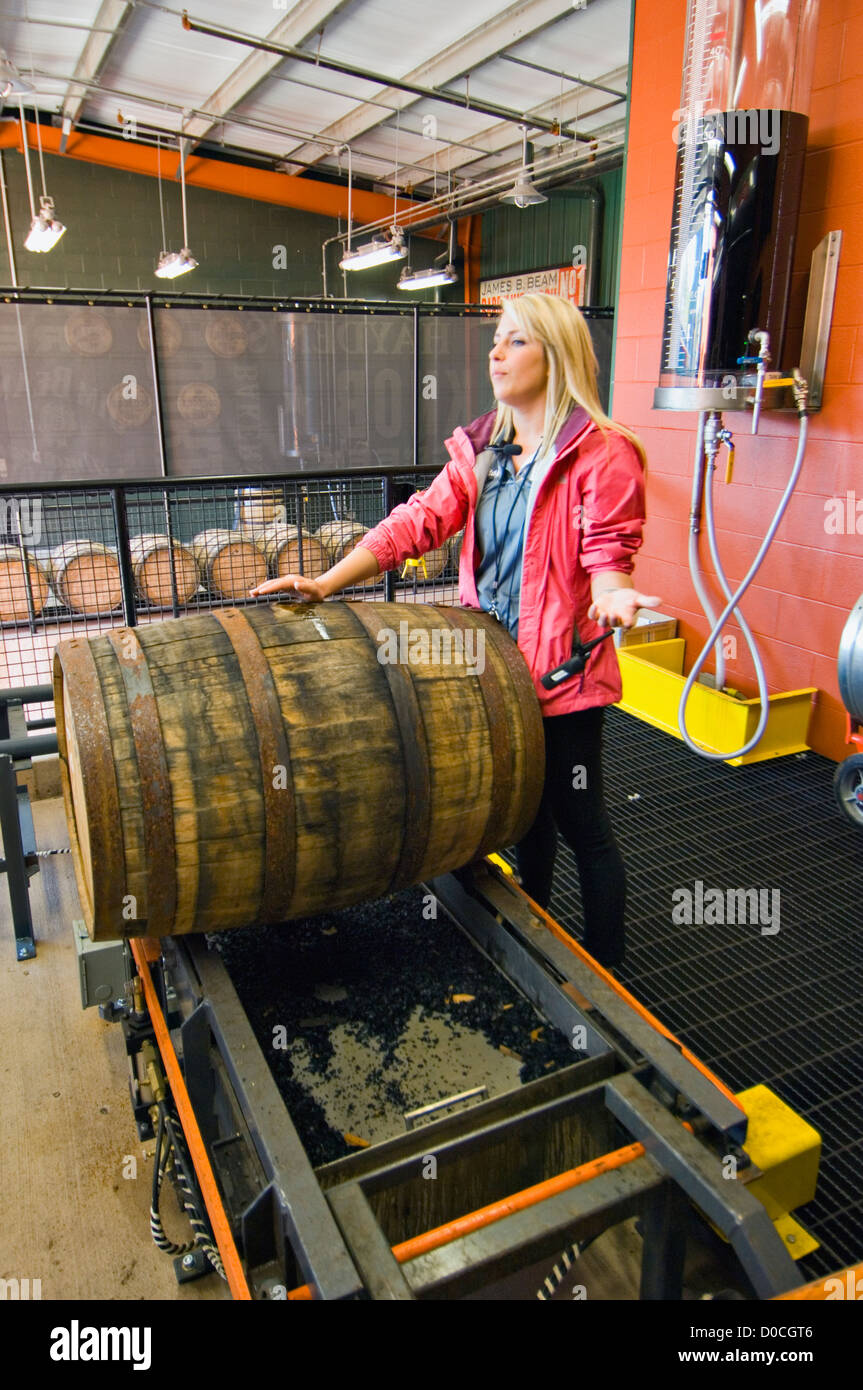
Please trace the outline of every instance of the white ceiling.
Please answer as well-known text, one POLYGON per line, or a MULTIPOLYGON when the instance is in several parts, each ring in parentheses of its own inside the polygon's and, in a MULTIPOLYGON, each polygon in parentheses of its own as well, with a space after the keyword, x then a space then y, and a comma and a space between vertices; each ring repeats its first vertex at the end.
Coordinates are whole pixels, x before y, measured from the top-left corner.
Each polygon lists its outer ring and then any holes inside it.
POLYGON ((354 177, 426 196, 445 189, 449 180, 477 182, 521 163, 520 117, 525 120, 539 170, 590 146, 532 128, 531 120, 558 121, 592 140, 600 152, 621 146, 627 86, 631 0, 521 0, 503 7, 495 0, 297 0, 189 0, 192 22, 227 28, 402 81, 506 108, 509 120, 402 91, 362 76, 349 75, 183 28, 181 6, 137 0, 0 0, 0 45, 35 91, 23 100, 84 130, 121 131, 120 120, 135 119, 139 139, 167 132, 238 154, 263 156, 298 174, 307 166, 344 174, 347 159, 336 148, 349 143, 354 177))

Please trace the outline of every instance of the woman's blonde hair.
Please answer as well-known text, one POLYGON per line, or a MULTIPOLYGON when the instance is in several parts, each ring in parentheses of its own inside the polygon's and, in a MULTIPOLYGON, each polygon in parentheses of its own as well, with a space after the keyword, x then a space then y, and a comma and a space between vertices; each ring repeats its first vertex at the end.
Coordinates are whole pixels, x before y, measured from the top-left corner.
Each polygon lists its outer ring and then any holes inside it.
MULTIPOLYGON (((501 300, 501 313, 506 312, 527 339, 539 342, 543 348, 548 374, 543 440, 547 445, 553 442, 575 405, 581 406, 603 433, 614 431, 630 439, 645 467, 646 459, 644 448, 637 436, 624 426, 611 420, 602 409, 597 390, 598 365, 589 330, 582 314, 570 301, 543 293, 530 293, 518 298, 501 300)), ((512 409, 499 403, 491 438, 511 438, 514 431, 512 409)))

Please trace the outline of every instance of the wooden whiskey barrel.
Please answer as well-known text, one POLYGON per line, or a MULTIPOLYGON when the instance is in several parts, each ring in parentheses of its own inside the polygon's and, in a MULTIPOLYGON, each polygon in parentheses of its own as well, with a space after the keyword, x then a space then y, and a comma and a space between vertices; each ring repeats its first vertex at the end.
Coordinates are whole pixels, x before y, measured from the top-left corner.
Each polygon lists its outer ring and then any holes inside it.
POLYGON ((247 598, 250 589, 267 579, 267 562, 263 551, 254 539, 234 531, 223 529, 212 529, 200 533, 193 538, 191 548, 207 584, 217 595, 228 598, 247 598))
POLYGON ((297 527, 277 523, 257 533, 256 538, 266 556, 270 573, 273 577, 302 572, 306 577, 315 578, 324 573, 329 566, 329 560, 326 552, 318 539, 304 530, 300 532, 297 527), (300 563, 302 547, 302 568, 300 563))
POLYGON ((374 898, 450 870, 520 839, 535 819, 545 774, 541 711, 523 657, 502 627, 480 611, 427 605, 329 602, 325 604, 282 603, 221 610, 59 643, 54 654, 55 709, 67 816, 82 909, 94 940, 217 930, 257 923, 277 923, 374 898))
MULTIPOLYGON (((350 553, 367 533, 369 528, 359 523, 345 519, 325 523, 315 532, 315 536, 322 546, 328 558, 328 567, 333 565, 350 553)), ((368 580, 357 586, 365 590, 372 589, 381 582, 381 577, 368 580)))
POLYGON ((157 607, 170 607, 173 602, 171 579, 171 552, 173 556, 174 581, 178 603, 185 604, 192 598, 199 586, 200 574, 195 556, 188 547, 161 534, 141 534, 130 539, 129 548, 136 590, 140 598, 149 605, 157 607))
POLYGON ((335 564, 354 549, 369 528, 350 520, 335 520, 324 524, 314 533, 328 555, 330 564, 335 564))
POLYGON ((63 543, 51 551, 51 579, 57 597, 72 610, 86 613, 109 612, 119 606, 122 598, 122 587, 117 550, 89 540, 78 540, 63 543))
POLYGON ((247 487, 237 490, 236 495, 238 529, 254 532, 261 531, 278 522, 287 524, 285 498, 282 490, 273 488, 247 487))
POLYGON ((33 555, 25 550, 23 561, 21 550, 16 546, 0 545, 0 620, 5 621, 25 620, 31 615, 28 603, 28 590, 34 617, 42 612, 50 592, 48 569, 33 555))

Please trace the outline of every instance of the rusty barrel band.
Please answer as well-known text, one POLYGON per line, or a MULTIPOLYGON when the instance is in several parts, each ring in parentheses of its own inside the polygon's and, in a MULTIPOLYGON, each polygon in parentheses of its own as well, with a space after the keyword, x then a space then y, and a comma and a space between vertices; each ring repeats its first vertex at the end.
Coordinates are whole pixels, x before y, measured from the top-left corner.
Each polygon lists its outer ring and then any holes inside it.
POLYGON ((55 711, 64 791, 67 795, 68 819, 75 836, 73 844, 76 875, 83 906, 92 912, 91 936, 99 941, 98 925, 109 915, 121 915, 125 869, 125 853, 115 766, 109 752, 111 745, 102 688, 89 640, 71 640, 62 643, 55 656, 55 711), (63 687, 69 686, 77 705, 86 712, 87 738, 82 740, 81 729, 77 730, 77 744, 85 806, 79 809, 86 818, 89 828, 92 887, 92 902, 88 900, 68 763, 68 744, 63 700, 56 674, 58 667, 62 674, 63 687))
POLYGON ((129 719, 140 781, 147 891, 146 933, 157 936, 168 934, 174 928, 177 902, 177 879, 173 800, 157 703, 145 654, 134 628, 117 628, 106 634, 119 664, 127 700, 129 719))
POLYGON ((223 627, 234 651, 246 693, 259 750, 265 833, 262 898, 256 921, 263 924, 281 922, 287 917, 295 883, 296 839, 296 808, 289 750, 280 703, 273 676, 254 627, 239 609, 215 610, 210 616, 223 627), (286 787, 277 789, 274 785, 274 770, 278 765, 285 768, 286 787))
MULTIPOLYGON (((431 770, 424 722, 410 672, 396 663, 379 663, 387 682, 402 746, 405 781, 405 814, 402 847, 393 877, 385 892, 392 892, 416 883, 426 854, 431 827, 431 770)), ((344 603, 365 634, 376 643, 391 614, 392 605, 383 605, 387 611, 381 616, 381 604, 344 603)))
MULTIPOLYGON (((486 852, 505 847, 497 843, 509 820, 514 787, 515 758, 512 735, 509 724, 509 704, 493 662, 486 660, 482 680, 477 676, 481 698, 486 712, 489 745, 492 755, 492 788, 490 809, 477 852, 484 846, 486 852)), ((469 631, 485 634, 485 626, 474 619, 468 622, 467 614, 460 608, 441 606, 438 611, 442 620, 453 630, 462 633, 469 631)), ((496 644, 489 641, 488 645, 498 651, 496 644)))

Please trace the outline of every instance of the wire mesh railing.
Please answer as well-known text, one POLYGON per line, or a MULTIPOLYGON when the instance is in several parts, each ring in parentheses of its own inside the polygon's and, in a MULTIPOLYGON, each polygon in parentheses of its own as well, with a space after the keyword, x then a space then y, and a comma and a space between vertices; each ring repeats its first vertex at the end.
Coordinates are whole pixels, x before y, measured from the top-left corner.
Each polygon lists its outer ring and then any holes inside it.
MULTIPOLYGON (((250 590, 268 578, 294 572, 315 578, 348 553, 396 504, 431 481, 432 474, 368 474, 334 477, 240 477, 212 480, 22 488, 0 490, 4 527, 0 540, 0 688, 50 683, 54 646, 65 639, 237 605, 271 601, 250 596, 250 590)), ((343 592, 346 598, 424 602, 457 602, 458 537, 401 569, 343 592)))

